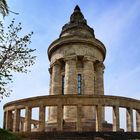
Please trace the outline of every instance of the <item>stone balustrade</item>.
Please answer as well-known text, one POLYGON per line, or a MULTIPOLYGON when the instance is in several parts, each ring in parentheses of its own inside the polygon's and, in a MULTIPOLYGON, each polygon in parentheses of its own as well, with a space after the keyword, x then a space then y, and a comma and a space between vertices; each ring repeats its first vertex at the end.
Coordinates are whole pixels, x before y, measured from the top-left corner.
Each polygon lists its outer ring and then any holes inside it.
POLYGON ((125 108, 126 110, 126 117, 127 131, 132 133, 133 129, 133 110, 137 111, 136 112, 136 131, 140 133, 140 101, 135 99, 116 96, 93 95, 71 95, 67 94, 69 95, 57 95, 41 96, 30 98, 15 101, 8 103, 4 105, 4 129, 9 130, 15 132, 19 132, 23 131, 28 132, 32 131, 31 126, 32 124, 38 126, 37 132, 38 131, 45 131, 46 124, 45 117, 46 117, 45 110, 46 107, 54 106, 57 107, 57 131, 63 131, 63 112, 64 106, 77 106, 77 113, 76 130, 74 131, 82 131, 82 124, 81 117, 82 119, 81 111, 83 106, 94 106, 96 109, 96 131, 103 131, 102 128, 102 123, 101 119, 102 107, 112 107, 113 117, 112 115, 113 123, 113 127, 112 131, 116 131, 115 132, 120 130, 120 121, 119 108, 125 108), (34 107, 39 107, 39 120, 34 120, 31 118, 32 114, 32 108, 36 108, 34 107), (22 109, 25 109, 25 117, 22 117, 20 113, 22 109))

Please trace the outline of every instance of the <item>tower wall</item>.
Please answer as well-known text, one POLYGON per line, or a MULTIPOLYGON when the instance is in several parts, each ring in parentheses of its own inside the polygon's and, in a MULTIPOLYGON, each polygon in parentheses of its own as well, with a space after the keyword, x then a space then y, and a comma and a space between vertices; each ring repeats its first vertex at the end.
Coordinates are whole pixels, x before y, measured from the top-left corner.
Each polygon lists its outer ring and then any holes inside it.
MULTIPOLYGON (((80 42, 76 43, 72 43, 68 41, 63 44, 52 53, 50 60, 50 72, 51 76, 50 87, 51 85, 50 95, 74 94, 78 95, 78 81, 77 77, 79 73, 81 76, 81 94, 88 94, 95 95, 93 94, 103 95, 104 93, 103 80, 103 72, 104 68, 103 65, 103 61, 104 57, 102 51, 98 48, 102 48, 101 47, 94 44, 98 42, 91 41, 93 42, 87 42, 85 43, 78 40, 76 40, 80 42), (62 78, 65 77, 64 80, 64 85, 62 88, 62 78), (63 92, 62 94, 62 90, 64 90, 63 92)), ((87 106, 82 108, 82 119, 84 122, 89 121, 95 121, 96 117, 96 112, 95 107, 89 107, 87 106)), ((63 118, 65 122, 75 122, 76 114, 76 107, 72 106, 64 106, 63 118)), ((47 122, 56 122, 57 107, 50 107, 49 112, 49 121, 47 122)), ((103 119, 104 121, 104 117, 103 115, 103 119)))
MULTIPOLYGON (((50 95, 63 95, 74 94, 79 96, 82 95, 103 95, 104 93, 103 76, 104 66, 103 62, 106 54, 106 50, 102 42, 95 38, 94 34, 94 30, 88 26, 84 17, 79 9, 75 9, 73 14, 71 15, 69 23, 64 25, 61 33, 59 38, 53 42, 51 44, 48 49, 48 54, 50 62, 50 73, 51 77, 50 84, 50 95)), ((84 106, 82 109, 81 118, 83 122, 87 125, 91 123, 96 122, 96 106, 93 107, 89 106, 84 106)), ((64 123, 72 123, 76 122, 77 114, 77 106, 64 106, 63 115, 63 119, 64 123)), ((57 107, 50 107, 49 110, 48 120, 48 124, 55 123, 57 120, 56 116, 57 112, 57 107)), ((104 121, 104 111, 105 110, 101 109, 101 121, 104 121)))

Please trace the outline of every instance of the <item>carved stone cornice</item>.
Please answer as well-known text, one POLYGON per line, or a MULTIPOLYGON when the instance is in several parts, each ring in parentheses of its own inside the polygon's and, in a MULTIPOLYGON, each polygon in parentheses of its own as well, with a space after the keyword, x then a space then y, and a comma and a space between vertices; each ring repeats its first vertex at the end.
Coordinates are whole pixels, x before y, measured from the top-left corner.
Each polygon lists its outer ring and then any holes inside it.
POLYGON ((50 63, 50 68, 51 68, 55 65, 61 65, 61 64, 60 60, 55 60, 51 65, 50 63))
POLYGON ((52 74, 52 67, 51 67, 49 68, 48 69, 49 73, 52 74))
POLYGON ((83 61, 90 61, 95 62, 96 60, 96 58, 94 57, 88 56, 84 56, 83 61))
POLYGON ((64 59, 65 62, 68 61, 74 60, 77 61, 77 56, 76 55, 72 55, 70 56, 66 56, 64 59))
POLYGON ((105 67, 103 63, 104 62, 98 62, 96 63, 95 64, 95 70, 104 72, 105 67))
POLYGON ((105 59, 106 53, 106 49, 103 43, 100 41, 96 39, 92 39, 82 38, 72 36, 66 37, 68 36, 61 38, 60 38, 51 43, 48 49, 48 56, 50 61, 51 59, 51 57, 53 53, 54 52, 58 49, 62 47, 62 46, 66 46, 70 44, 74 44, 78 43, 86 45, 90 46, 89 45, 93 47, 98 49, 102 54, 103 55, 103 59, 105 59))

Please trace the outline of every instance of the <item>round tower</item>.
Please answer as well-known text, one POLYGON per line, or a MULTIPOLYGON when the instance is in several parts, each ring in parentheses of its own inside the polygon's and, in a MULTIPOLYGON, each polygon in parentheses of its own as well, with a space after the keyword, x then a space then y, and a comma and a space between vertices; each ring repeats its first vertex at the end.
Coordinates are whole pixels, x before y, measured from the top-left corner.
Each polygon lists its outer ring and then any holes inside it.
MULTIPOLYGON (((60 37, 51 44, 48 49, 48 54, 50 62, 50 66, 49 70, 50 74, 50 95, 40 96, 22 99, 10 102, 5 104, 3 108, 4 110, 3 128, 20 134, 24 134, 24 131, 28 139, 41 139, 45 138, 53 140, 60 139, 96 139, 97 136, 106 139, 107 137, 111 139, 118 138, 122 139, 127 138, 133 139, 135 138, 139 139, 138 131, 140 133, 140 100, 118 96, 114 96, 104 95, 104 84, 103 80, 104 66, 103 62, 106 54, 106 50, 102 42, 95 38, 94 30, 88 26, 86 21, 79 7, 76 6, 70 18, 70 22, 64 25, 61 32, 60 37), (123 133, 124 129, 120 128, 121 123, 120 122, 121 113, 120 108, 126 109, 126 115, 125 119, 126 123, 126 131, 130 133, 123 133), (104 108, 109 106, 112 111, 112 123, 109 123, 104 120, 104 108), (36 111, 36 115, 38 115, 38 119, 32 119, 33 108, 38 108, 38 114, 36 111), (49 111, 47 116, 46 113, 46 107, 49 107, 49 111), (46 116, 49 118, 46 123, 46 116), (102 133, 92 133, 94 132, 104 132, 102 133), (109 133, 112 131, 118 133, 109 133), (67 131, 71 133, 68 133, 63 131, 67 131), (135 129, 136 132, 134 132, 134 125, 135 129), (134 114, 137 117, 133 117, 134 114), (53 133, 52 131, 58 131, 53 133), (87 133, 88 130, 91 133, 87 133), (74 131, 72 133, 69 131, 74 131), (32 132, 36 131, 37 133, 32 132), (22 111, 26 113, 20 112, 22 111)), ((1 138, 4 139, 5 137, 1 138)))
MULTIPOLYGON (((48 55, 50 62, 50 95, 62 95, 64 96, 68 94, 72 94, 76 96, 84 95, 88 94, 93 95, 104 95, 104 84, 103 80, 104 66, 103 62, 105 58, 106 54, 106 50, 104 45, 102 42, 95 38, 94 31, 92 28, 87 25, 87 22, 82 13, 79 7, 80 6, 76 6, 73 13, 70 17, 70 22, 69 22, 63 26, 59 38, 51 43, 48 49, 48 55)), ((64 106, 63 118, 64 124, 74 124, 76 121, 76 106, 64 106)), ((85 124, 89 124, 95 122, 96 114, 95 107, 85 106, 82 109, 82 120, 85 124)), ((55 124, 57 117, 57 107, 50 107, 49 110, 48 120, 48 124, 55 124)), ((104 121, 104 111, 102 108, 102 121, 104 121)))

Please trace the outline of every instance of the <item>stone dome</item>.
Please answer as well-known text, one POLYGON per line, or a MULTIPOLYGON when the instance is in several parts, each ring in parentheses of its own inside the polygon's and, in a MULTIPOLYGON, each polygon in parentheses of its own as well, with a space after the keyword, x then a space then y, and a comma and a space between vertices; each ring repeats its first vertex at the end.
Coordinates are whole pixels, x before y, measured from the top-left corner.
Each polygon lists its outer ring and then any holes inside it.
POLYGON ((99 61, 104 61, 106 54, 106 49, 103 43, 99 40, 95 38, 94 31, 92 28, 87 25, 87 22, 78 5, 74 8, 74 12, 73 12, 70 17, 70 21, 63 26, 59 38, 52 42, 49 47, 48 50, 48 55, 49 59, 51 62, 52 63, 55 61, 54 58, 57 59, 64 58, 65 56, 70 54, 71 55, 70 53, 72 53, 75 55, 79 55, 83 56, 87 55, 94 58, 99 61), (73 45, 74 45, 78 46, 75 48, 73 48, 73 45), (85 50, 81 53, 80 54, 80 50, 85 50), (71 47, 69 47, 71 43, 72 44, 73 44, 71 47), (55 54, 57 54, 57 58, 56 56, 54 57, 55 54), (82 45, 77 45, 75 44, 80 44, 82 45), (61 54, 64 53, 66 54, 61 54), (82 47, 83 45, 83 49, 82 47), (59 52, 58 51, 59 49, 59 52), (91 54, 92 53, 94 54, 91 54), (59 57, 58 55, 59 54, 59 57))
POLYGON ((93 38, 95 37, 94 34, 94 30, 90 27, 87 25, 87 22, 82 13, 78 5, 77 5, 74 10, 74 11, 70 17, 70 22, 66 23, 62 28, 62 30, 60 36, 60 37, 69 36, 77 36, 89 38, 93 38))

